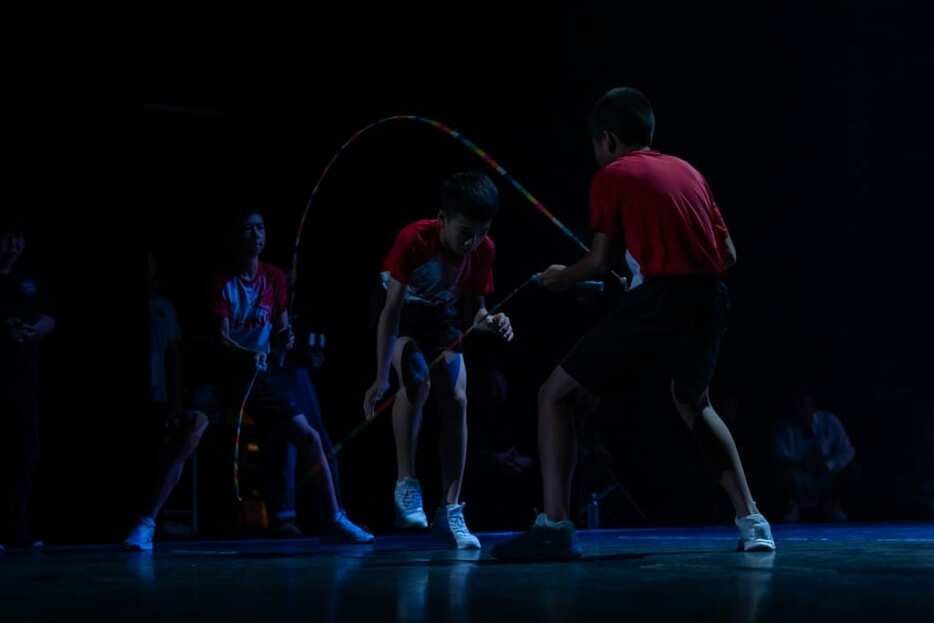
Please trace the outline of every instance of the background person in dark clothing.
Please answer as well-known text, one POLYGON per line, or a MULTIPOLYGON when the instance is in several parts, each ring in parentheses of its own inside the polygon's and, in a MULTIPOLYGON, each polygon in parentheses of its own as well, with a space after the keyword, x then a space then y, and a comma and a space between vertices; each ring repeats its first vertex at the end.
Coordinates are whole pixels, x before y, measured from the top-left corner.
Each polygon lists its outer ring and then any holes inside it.
POLYGON ((34 477, 39 457, 39 341, 53 331, 55 323, 48 294, 36 279, 18 269, 17 265, 26 247, 25 227, 17 219, 5 218, 0 224, 0 416, 5 431, 2 455, 4 459, 3 480, 9 483, 3 515, 3 539, 12 538, 13 546, 26 548, 41 547, 41 542, 34 539, 30 511, 34 477))

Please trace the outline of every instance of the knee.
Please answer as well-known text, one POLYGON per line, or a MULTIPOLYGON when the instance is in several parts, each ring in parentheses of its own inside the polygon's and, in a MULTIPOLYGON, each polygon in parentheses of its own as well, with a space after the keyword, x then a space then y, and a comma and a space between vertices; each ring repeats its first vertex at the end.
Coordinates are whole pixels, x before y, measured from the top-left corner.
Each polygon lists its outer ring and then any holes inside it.
POLYGON ((321 451, 323 447, 322 441, 320 436, 318 432, 310 427, 306 434, 306 441, 316 453, 321 451))
POLYGON ((407 397, 410 402, 421 405, 425 403, 431 390, 431 384, 429 368, 423 357, 419 356, 412 356, 404 364, 405 368, 403 372, 403 387, 407 397))
POLYGON ((455 408, 450 410, 451 416, 462 418, 466 418, 466 413, 468 400, 467 398, 466 389, 457 387, 450 390, 445 398, 450 401, 455 408))
POLYGON ((310 426, 303 426, 299 431, 297 436, 293 437, 293 441, 302 444, 308 448, 314 453, 319 453, 322 449, 322 442, 319 433, 310 426))
POLYGON ((705 390, 698 394, 696 391, 686 391, 681 387, 672 381, 671 386, 671 394, 674 405, 680 416, 692 430, 697 419, 709 405, 708 392, 705 390))
POLYGON ((544 383, 539 389, 538 396, 538 401, 539 407, 553 407, 563 403, 570 403, 576 408, 585 409, 589 409, 599 404, 599 399, 593 395, 579 387, 575 390, 568 391, 560 386, 560 385, 549 380, 544 383))
POLYGON ((540 406, 557 404, 559 397, 553 385, 547 381, 540 386, 538 393, 538 403, 540 406))
POLYGON ((453 393, 453 399, 455 403, 460 407, 462 412, 466 412, 466 409, 468 401, 466 389, 462 388, 456 388, 453 393))

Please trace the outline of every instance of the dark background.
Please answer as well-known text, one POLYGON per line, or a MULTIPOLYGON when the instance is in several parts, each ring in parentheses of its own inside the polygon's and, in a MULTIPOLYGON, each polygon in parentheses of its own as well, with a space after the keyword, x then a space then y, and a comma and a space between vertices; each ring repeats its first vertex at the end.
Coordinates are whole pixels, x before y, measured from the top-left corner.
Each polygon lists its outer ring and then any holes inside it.
MULTIPOLYGON (((142 484, 146 387, 145 246, 152 244, 187 332, 196 333, 204 279, 217 256, 216 231, 232 208, 249 205, 264 211, 270 229, 267 259, 287 268, 297 221, 320 170, 340 144, 359 127, 386 114, 415 113, 445 121, 487 150, 586 241, 587 187, 595 168, 584 121, 594 99, 614 85, 637 86, 652 99, 657 116, 656 148, 688 159, 707 176, 736 241, 740 263, 729 279, 734 309, 713 397, 734 396, 740 405, 737 429, 754 491, 767 511, 774 509, 767 435, 799 382, 808 381, 848 428, 866 474, 850 514, 858 520, 922 518, 916 490, 934 450, 924 436, 934 411, 931 397, 930 192, 932 94, 928 74, 934 58, 920 19, 892 3, 795 3, 743 9, 671 4, 577 3, 518 10, 459 8, 349 14, 317 10, 304 19, 230 27, 217 21, 148 13, 143 65, 137 71, 145 102, 139 160, 141 184, 125 197, 124 216, 74 215, 54 228, 35 213, 35 242, 27 260, 49 277, 58 301, 59 330, 45 348, 46 390, 40 508, 46 537, 60 542, 121 539, 142 484), (111 239, 94 266, 77 273, 71 258, 86 251, 88 230, 111 239)), ((380 258, 401 225, 436 213, 438 185, 450 172, 484 165, 455 142, 428 127, 402 124, 378 128, 345 155, 323 186, 304 238, 298 299, 330 337, 327 368, 317 380, 332 436, 341 440, 359 420, 362 392, 373 379, 373 337, 367 325, 367 301, 380 258)), ((726 521, 728 509, 698 475, 698 464, 663 393, 648 382, 600 415, 598 436, 615 457, 614 468, 653 523, 726 521)), ((508 308, 519 338, 510 349, 476 343, 470 346, 472 397, 488 385, 490 348, 509 382, 509 397, 501 409, 473 409, 477 440, 502 445, 506 436, 534 454, 534 393, 548 372, 609 301, 585 302, 530 290, 508 308)), ((578 250, 508 186, 500 185, 504 206, 494 226, 499 296, 551 263, 573 263, 578 250)), ((352 442, 341 458, 350 513, 378 530, 389 526, 394 463, 388 417, 352 442)), ((511 528, 526 524, 539 497, 537 480, 494 485, 474 477, 464 490, 475 528, 511 528)), ((217 517, 229 514, 229 467, 220 449, 216 474, 206 476, 217 517)), ((431 474, 437 471, 428 427, 422 457, 428 507, 438 501, 431 474)), ((618 525, 639 521, 621 498, 610 498, 603 522, 618 525)), ((603 469, 584 464, 582 491, 607 485, 603 469)), ((231 445, 220 430, 213 446, 231 445)))

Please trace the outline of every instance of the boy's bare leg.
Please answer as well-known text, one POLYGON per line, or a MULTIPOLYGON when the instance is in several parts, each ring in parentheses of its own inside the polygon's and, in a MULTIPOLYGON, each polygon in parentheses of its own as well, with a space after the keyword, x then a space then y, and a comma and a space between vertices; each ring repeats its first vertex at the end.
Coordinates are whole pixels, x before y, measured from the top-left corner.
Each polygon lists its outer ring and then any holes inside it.
POLYGON ((422 353, 410 338, 399 338, 392 359, 394 367, 402 385, 398 391, 392 411, 393 428, 395 440, 397 464, 397 479, 402 480, 416 477, 415 472, 416 453, 424 406, 431 389, 428 366, 422 353))
POLYGON ((160 459, 159 470, 153 492, 143 513, 144 517, 156 518, 167 500, 179 481, 186 461, 196 449, 209 423, 206 415, 200 412, 194 412, 185 426, 162 453, 160 459))
POLYGON ((571 487, 577 460, 578 444, 575 421, 577 410, 580 406, 592 411, 598 403, 598 399, 587 391, 560 366, 554 370, 539 392, 538 403, 539 412, 538 423, 538 439, 544 491, 544 510, 549 520, 557 522, 569 519, 571 487))
POLYGON ((311 426, 302 413, 293 417, 287 424, 289 437, 305 465, 310 465, 311 476, 321 495, 330 520, 322 537, 330 542, 351 544, 370 543, 374 539, 373 535, 352 523, 339 504, 334 479, 318 433, 311 426))
POLYGON ((319 435, 310 425, 304 415, 296 415, 289 424, 289 438, 295 445, 303 464, 310 466, 312 479, 322 498, 329 516, 334 516, 341 510, 329 464, 325 455, 319 435))
POLYGON ((455 504, 459 502, 465 468, 468 436, 467 423, 467 374, 463 354, 447 351, 444 362, 435 369, 433 377, 440 420, 439 448, 442 471, 443 490, 446 504, 455 504))
POLYGON ((672 382, 672 396, 678 411, 690 430, 696 435, 703 435, 702 450, 713 465, 720 466, 719 482, 729 497, 737 517, 744 517, 757 512, 755 504, 748 485, 740 457, 734 440, 728 428, 713 408, 706 391, 697 408, 681 402, 674 396, 674 385, 672 382), (703 426, 707 430, 698 430, 697 426, 703 426))

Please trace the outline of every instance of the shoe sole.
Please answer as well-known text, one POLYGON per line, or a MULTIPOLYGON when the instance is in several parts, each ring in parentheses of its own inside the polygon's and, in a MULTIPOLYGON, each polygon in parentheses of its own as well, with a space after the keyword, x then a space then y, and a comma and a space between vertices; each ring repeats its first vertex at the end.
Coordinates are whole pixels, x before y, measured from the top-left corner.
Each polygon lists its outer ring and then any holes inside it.
POLYGON ((777 550, 774 542, 763 540, 756 540, 747 544, 740 540, 737 545, 737 551, 744 552, 773 552, 777 550))
POLYGON ((474 551, 483 549, 480 544, 475 545, 471 544, 470 545, 462 546, 454 543, 453 549, 468 551, 472 550, 474 551))
POLYGON ((461 545, 456 542, 446 537, 435 535, 433 533, 433 537, 442 542, 446 544, 451 549, 463 551, 467 551, 472 550, 474 551, 483 549, 480 544, 476 545, 471 544, 469 545, 461 545))
POLYGON ((431 530, 432 537, 448 545, 450 549, 467 551, 472 550, 479 550, 483 548, 481 544, 462 546, 453 539, 449 533, 436 531, 433 525, 431 530))
POLYGON ((428 526, 427 518, 424 523, 420 522, 408 522, 397 515, 395 522, 396 528, 404 530, 423 530, 428 529, 429 525, 428 526))
POLYGON ((147 545, 131 544, 123 544, 123 550, 128 551, 141 552, 152 551, 153 547, 150 543, 147 547, 147 545))

